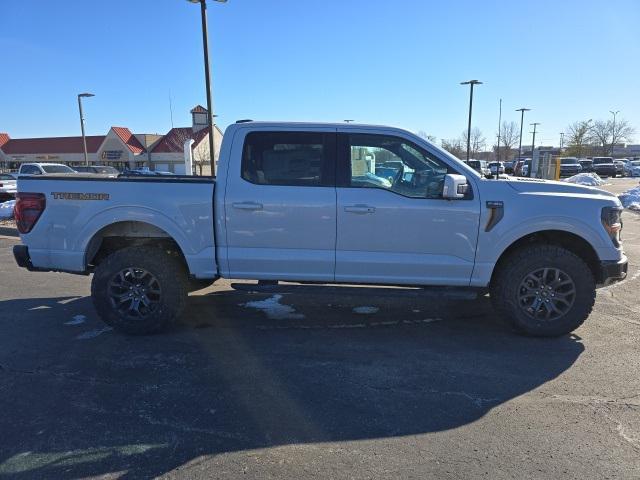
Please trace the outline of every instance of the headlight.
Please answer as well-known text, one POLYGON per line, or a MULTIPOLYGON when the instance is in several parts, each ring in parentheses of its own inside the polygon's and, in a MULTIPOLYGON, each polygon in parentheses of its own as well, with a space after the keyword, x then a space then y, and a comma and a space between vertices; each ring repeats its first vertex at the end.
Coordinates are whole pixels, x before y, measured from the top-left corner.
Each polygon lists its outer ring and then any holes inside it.
POLYGON ((622 221, 621 217, 622 213, 622 207, 605 207, 602 209, 601 218, 602 224, 609 235, 615 247, 619 247, 621 239, 622 221))

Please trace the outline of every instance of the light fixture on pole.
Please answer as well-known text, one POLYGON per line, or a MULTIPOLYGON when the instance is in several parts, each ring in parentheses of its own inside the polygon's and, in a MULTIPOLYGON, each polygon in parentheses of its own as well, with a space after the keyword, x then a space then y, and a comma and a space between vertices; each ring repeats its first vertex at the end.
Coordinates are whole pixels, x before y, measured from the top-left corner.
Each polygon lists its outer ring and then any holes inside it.
POLYGON ((470 99, 469 106, 468 123, 467 140, 467 144, 466 161, 468 162, 470 158, 470 145, 471 125, 472 115, 473 95, 474 85, 479 85, 483 83, 483 82, 476 80, 468 80, 470 81, 461 82, 460 85, 470 85, 470 99))
MULTIPOLYGON (((207 109, 208 111, 207 116, 209 132, 209 144, 211 163, 211 168, 212 176, 215 176, 216 172, 215 143, 214 143, 215 139, 213 117, 213 111, 211 87, 211 81, 209 61, 208 42, 207 16, 206 11, 206 0, 186 0, 191 3, 199 3, 201 8, 201 16, 204 60, 206 89, 207 109)), ((220 3, 226 3, 227 0, 213 0, 220 3)))
POLYGON ((564 145, 564 137, 565 133, 564 132, 560 132, 560 149, 561 153, 564 145))
POLYGON ((93 94, 84 92, 86 93, 77 94, 78 102, 80 119, 82 136, 83 143, 84 163, 85 167, 89 165, 88 160, 88 156, 86 140, 84 124, 85 121, 84 118, 82 106, 82 98, 86 98, 96 96, 93 94))
POLYGON ((518 161, 519 161, 522 155, 522 149, 521 151, 522 143, 523 123, 524 116, 524 112, 526 111, 530 111, 531 109, 522 107, 524 108, 517 109, 515 110, 521 112, 521 124, 520 129, 519 148, 518 161))
POLYGON ((344 119, 343 121, 346 123, 350 123, 354 121, 353 119, 344 119))

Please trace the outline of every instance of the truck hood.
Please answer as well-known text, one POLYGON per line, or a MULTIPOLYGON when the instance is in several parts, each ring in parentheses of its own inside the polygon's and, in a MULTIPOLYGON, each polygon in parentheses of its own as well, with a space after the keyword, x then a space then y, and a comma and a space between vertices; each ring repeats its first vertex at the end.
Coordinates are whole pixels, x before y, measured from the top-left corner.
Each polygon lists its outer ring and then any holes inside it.
POLYGON ((506 181, 513 189, 521 193, 561 194, 567 194, 570 196, 582 197, 586 196, 591 197, 597 196, 602 197, 607 197, 617 199, 616 195, 596 187, 574 184, 566 182, 539 179, 519 178, 511 178, 506 181))

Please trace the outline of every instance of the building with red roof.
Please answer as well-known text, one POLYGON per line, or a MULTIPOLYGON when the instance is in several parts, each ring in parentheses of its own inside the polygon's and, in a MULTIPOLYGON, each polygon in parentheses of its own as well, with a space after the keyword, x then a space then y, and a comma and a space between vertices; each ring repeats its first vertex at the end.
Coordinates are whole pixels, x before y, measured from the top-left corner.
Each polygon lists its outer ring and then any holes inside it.
MULTIPOLYGON (((192 118, 192 127, 172 128, 166 135, 150 134, 135 134, 125 127, 113 126, 104 136, 86 136, 88 160, 90 164, 114 166, 120 170, 147 167, 153 170, 168 171, 180 174, 184 174, 184 144, 188 141, 191 146, 193 162, 198 174, 208 175, 211 171, 208 141, 207 110, 198 105, 191 110, 192 118)), ((41 162, 62 163, 73 167, 84 164, 83 142, 81 136, 67 137, 31 138, 12 139, 8 133, 0 133, 0 170, 18 170, 21 163, 41 162)), ((221 130, 215 125, 214 132, 216 152, 219 152, 222 136, 221 130)))

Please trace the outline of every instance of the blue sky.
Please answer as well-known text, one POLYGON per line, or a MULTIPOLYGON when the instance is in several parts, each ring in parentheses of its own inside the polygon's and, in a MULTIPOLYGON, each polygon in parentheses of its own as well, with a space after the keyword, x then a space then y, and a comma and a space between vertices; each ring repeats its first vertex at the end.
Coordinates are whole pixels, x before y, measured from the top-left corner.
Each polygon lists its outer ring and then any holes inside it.
MULTIPOLYGON (((541 122, 537 143, 558 144, 560 133, 572 120, 610 118, 609 110, 617 110, 639 130, 635 140, 640 142, 640 2, 636 0, 499 1, 357 0, 229 0, 227 4, 208 3, 215 109, 222 128, 238 119, 340 121, 344 119, 399 126, 445 138, 457 137, 466 126, 469 89, 458 82, 476 77, 486 83, 476 88, 473 123, 490 139, 495 137, 498 120, 498 99, 503 98, 503 119, 519 121, 516 107, 530 107, 524 122, 541 122)), ((0 10, 0 51, 4 60, 0 80, 0 129, 15 137, 79 135, 76 94, 86 90, 97 95, 84 103, 88 134, 104 134, 111 125, 126 126, 139 133, 165 133, 171 126, 168 96, 172 96, 175 126, 190 125, 189 108, 198 103, 205 105, 199 7, 184 0, 37 1, 3 1, 0 10)))

